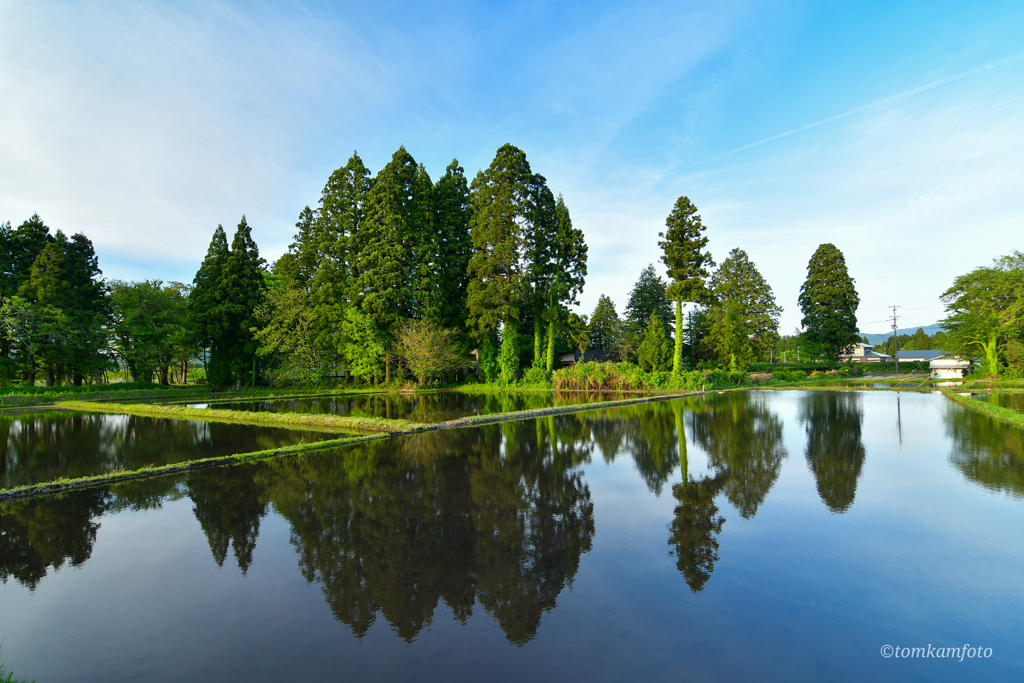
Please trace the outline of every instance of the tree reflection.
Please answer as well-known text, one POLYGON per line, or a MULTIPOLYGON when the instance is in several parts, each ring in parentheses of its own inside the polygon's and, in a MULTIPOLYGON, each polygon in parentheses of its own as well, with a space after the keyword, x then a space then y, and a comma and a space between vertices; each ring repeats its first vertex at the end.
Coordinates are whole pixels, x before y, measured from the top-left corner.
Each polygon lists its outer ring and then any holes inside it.
POLYGON ((989 490, 1002 492, 1017 498, 1024 497, 1024 432, 1018 427, 1004 423, 954 404, 949 404, 945 416, 946 431, 953 441, 953 449, 949 460, 968 479, 989 490))
POLYGON ((214 470, 197 471, 189 474, 186 483, 188 495, 194 503, 193 511, 209 543, 214 559, 218 566, 223 566, 230 544, 243 576, 251 565, 261 518, 265 517, 267 509, 262 486, 255 479, 256 467, 233 466, 214 470))
POLYGON ((716 471, 715 479, 719 481, 728 499, 743 518, 752 518, 779 476, 782 463, 788 454, 784 444, 781 420, 768 409, 765 396, 747 393, 710 396, 703 406, 696 407, 688 413, 692 438, 708 455, 710 467, 716 471))
POLYGON ((852 392, 810 392, 801 399, 801 420, 807 433, 806 457, 809 467, 816 477, 818 493, 829 510, 838 514, 845 513, 854 502, 857 484, 866 455, 861 434, 863 416, 860 395, 852 392))
POLYGON ((677 566, 691 590, 696 593, 702 590, 714 571, 714 564, 718 560, 719 538, 725 521, 715 503, 716 496, 722 492, 743 518, 753 518, 780 474, 782 461, 787 457, 780 419, 769 410, 763 397, 748 393, 709 395, 698 403, 691 402, 686 413, 692 440, 706 452, 712 474, 691 480, 688 473, 680 403, 675 405, 682 460, 683 482, 673 486, 672 493, 678 503, 669 527, 670 554, 677 558, 677 566))
POLYGON ((457 620, 465 622, 477 602, 498 621, 511 643, 522 644, 534 637, 543 613, 553 608, 557 597, 577 571, 581 554, 590 550, 594 529, 590 492, 575 466, 589 458, 589 450, 573 420, 510 422, 478 429, 427 433, 401 439, 367 443, 340 453, 322 453, 270 462, 260 476, 267 484, 267 497, 292 526, 292 542, 298 552, 300 568, 307 581, 319 583, 335 616, 362 638, 380 612, 402 638, 410 642, 430 621, 439 602, 447 604, 457 620))

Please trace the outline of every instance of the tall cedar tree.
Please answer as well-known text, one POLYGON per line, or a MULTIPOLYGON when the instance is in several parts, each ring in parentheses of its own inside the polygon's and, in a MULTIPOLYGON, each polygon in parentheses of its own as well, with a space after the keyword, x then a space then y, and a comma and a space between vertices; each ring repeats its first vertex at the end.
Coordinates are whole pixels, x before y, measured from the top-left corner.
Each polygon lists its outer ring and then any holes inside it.
MULTIPOLYGON (((214 349, 215 340, 219 343, 221 335, 214 318, 214 313, 219 304, 220 291, 219 287, 221 278, 229 253, 226 236, 222 225, 218 225, 213 235, 206 255, 193 281, 193 286, 188 298, 188 326, 192 333, 198 346, 204 350, 207 361, 212 360, 215 355, 218 359, 215 371, 219 371, 220 367, 221 349, 214 349)), ((211 368, 208 361, 206 367, 208 381, 214 382, 210 375, 211 368)))
POLYGON ((365 219, 359 234, 358 253, 355 259, 357 272, 352 288, 351 302, 370 317, 387 339, 392 340, 403 319, 421 318, 431 295, 433 277, 430 272, 434 259, 432 183, 424 170, 402 146, 377 176, 367 198, 365 219))
POLYGON ((370 171, 355 151, 346 164, 332 173, 322 192, 318 208, 314 211, 308 238, 304 239, 302 233, 305 216, 300 217, 300 234, 296 236, 298 258, 312 274, 310 288, 314 316, 316 345, 323 352, 337 361, 343 340, 339 331, 346 318, 345 310, 353 294, 353 284, 357 275, 357 253, 362 242, 368 195, 373 183, 370 171))
POLYGON ((667 284, 657 273, 653 264, 649 264, 641 273, 630 294, 625 310, 625 316, 632 334, 642 335, 652 314, 656 314, 666 326, 670 325, 672 320, 672 312, 670 303, 666 295, 667 284))
POLYGON ((833 358, 851 345, 859 341, 856 313, 859 302, 859 297, 854 287, 854 280, 849 276, 842 252, 832 244, 827 243, 819 246, 811 258, 807 270, 807 277, 801 289, 798 301, 804 316, 801 324, 805 327, 808 340, 826 347, 833 358))
POLYGON ((528 311, 533 320, 533 367, 540 367, 544 364, 542 354, 542 319, 547 309, 554 304, 554 285, 557 269, 556 255, 558 235, 556 201, 543 176, 535 174, 529 186, 529 199, 531 206, 529 218, 524 224, 523 247, 525 298, 528 311))
POLYGON ((466 313, 466 291, 469 281, 468 269, 472 248, 469 226, 471 212, 469 187, 462 168, 454 158, 435 185, 433 194, 436 261, 434 268, 437 284, 434 297, 427 316, 445 327, 460 330, 465 329, 466 313))
POLYGON ((471 236, 474 253, 470 259, 468 271, 471 279, 467 289, 467 325, 475 336, 481 341, 502 327, 502 344, 514 347, 524 286, 523 261, 524 226, 531 218, 533 207, 531 188, 535 180, 524 152, 506 143, 497 152, 488 169, 479 172, 473 182, 471 200, 473 213, 470 222, 471 236))
MULTIPOLYGON (((677 199, 672 211, 666 220, 666 231, 658 234, 664 239, 658 243, 664 251, 662 259, 667 267, 667 274, 672 281, 666 292, 667 297, 675 302, 675 330, 683 330, 682 302, 704 303, 709 299, 709 293, 705 284, 709 274, 706 268, 715 266, 709 252, 703 251, 709 240, 703 234, 705 229, 696 208, 686 196, 677 199)), ((682 335, 676 333, 673 360, 673 371, 679 372, 682 361, 682 335)))
POLYGON ((608 296, 601 294, 589 321, 589 347, 596 350, 609 351, 613 349, 620 332, 621 322, 615 309, 614 303, 608 296))
POLYGON ((45 335, 40 348, 35 355, 45 363, 47 385, 51 386, 62 375, 79 387, 87 376, 97 377, 106 366, 106 329, 110 314, 107 291, 91 241, 82 234, 75 234, 69 239, 58 230, 54 239, 45 246, 31 265, 29 279, 20 286, 18 294, 36 306, 42 317, 55 333, 45 335))
POLYGON ((587 271, 588 248, 581 230, 573 228, 568 209, 560 193, 555 206, 555 214, 557 229, 554 241, 554 278, 549 290, 548 327, 547 338, 546 368, 549 373, 553 369, 555 337, 555 325, 567 318, 568 306, 577 304, 577 298, 583 288, 587 271))
POLYGON ((711 347, 712 353, 719 365, 737 365, 744 366, 755 360, 766 359, 779 337, 778 326, 782 308, 777 305, 771 288, 742 249, 733 249, 710 280, 714 302, 708 312, 708 335, 705 340, 711 347))

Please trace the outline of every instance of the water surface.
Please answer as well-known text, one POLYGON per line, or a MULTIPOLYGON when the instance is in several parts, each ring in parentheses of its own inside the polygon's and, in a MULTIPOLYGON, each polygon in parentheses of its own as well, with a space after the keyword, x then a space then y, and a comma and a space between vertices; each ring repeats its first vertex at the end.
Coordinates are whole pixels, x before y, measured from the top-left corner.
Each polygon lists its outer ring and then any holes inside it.
POLYGON ((1021 431, 964 409, 940 395, 818 391, 731 393, 405 437, 319 453, 133 483, 0 506, 0 632, 8 664, 19 674, 46 680, 106 681, 453 680, 840 680, 1021 680, 1024 663, 1024 442, 1021 431), (961 646, 992 647, 988 660, 885 659, 881 646, 961 646))
POLYGON ((628 398, 621 394, 598 394, 579 392, 554 393, 547 391, 531 392, 471 394, 459 392, 442 392, 407 394, 355 394, 239 401, 218 401, 188 404, 192 408, 211 408, 231 410, 312 414, 332 414, 345 416, 402 419, 425 423, 435 423, 475 415, 483 415, 628 398))
POLYGON ((37 413, 0 415, 0 488, 38 483, 60 478, 74 478, 151 465, 162 465, 194 459, 271 449, 304 441, 310 442, 336 438, 340 435, 267 427, 98 413, 48 411, 37 413))

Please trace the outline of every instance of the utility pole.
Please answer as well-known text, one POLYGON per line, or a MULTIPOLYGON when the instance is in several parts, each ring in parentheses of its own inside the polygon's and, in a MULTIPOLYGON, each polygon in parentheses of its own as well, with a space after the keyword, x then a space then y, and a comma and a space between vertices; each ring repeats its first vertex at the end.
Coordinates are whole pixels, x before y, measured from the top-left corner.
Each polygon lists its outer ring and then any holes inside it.
POLYGON ((899 373, 898 356, 898 338, 897 334, 898 326, 897 321, 898 319, 897 310, 901 306, 895 305, 891 306, 893 313, 892 312, 893 320, 892 325, 894 345, 894 351, 895 369, 897 374, 899 373))

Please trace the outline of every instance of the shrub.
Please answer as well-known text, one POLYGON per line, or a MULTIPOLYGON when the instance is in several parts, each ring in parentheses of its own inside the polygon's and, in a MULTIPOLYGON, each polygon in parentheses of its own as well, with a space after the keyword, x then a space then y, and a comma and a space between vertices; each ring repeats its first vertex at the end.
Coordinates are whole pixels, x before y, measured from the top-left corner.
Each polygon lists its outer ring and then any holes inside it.
POLYGON ((638 391, 663 390, 685 391, 740 386, 748 383, 748 375, 743 371, 705 370, 684 371, 677 373, 661 371, 646 371, 634 364, 626 362, 614 363, 587 362, 555 371, 553 375, 553 387, 557 390, 585 390, 638 391))
POLYGON ((772 379, 782 382, 792 382, 801 381, 807 379, 807 375, 803 371, 797 370, 777 370, 772 373, 772 379))

